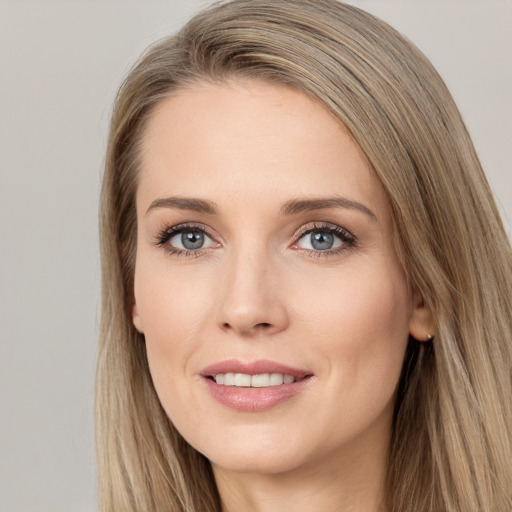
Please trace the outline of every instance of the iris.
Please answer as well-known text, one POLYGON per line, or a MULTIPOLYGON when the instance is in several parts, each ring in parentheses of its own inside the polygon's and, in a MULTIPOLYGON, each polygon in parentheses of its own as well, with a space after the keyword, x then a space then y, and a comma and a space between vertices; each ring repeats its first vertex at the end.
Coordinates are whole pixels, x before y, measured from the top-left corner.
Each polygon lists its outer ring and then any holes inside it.
POLYGON ((330 233, 321 232, 311 233, 310 238, 311 246, 317 250, 327 250, 332 248, 334 243, 334 234, 330 233))
POLYGON ((204 243, 204 233, 197 231, 190 231, 181 233, 181 241, 184 248, 190 250, 194 249, 198 249, 202 247, 204 243))

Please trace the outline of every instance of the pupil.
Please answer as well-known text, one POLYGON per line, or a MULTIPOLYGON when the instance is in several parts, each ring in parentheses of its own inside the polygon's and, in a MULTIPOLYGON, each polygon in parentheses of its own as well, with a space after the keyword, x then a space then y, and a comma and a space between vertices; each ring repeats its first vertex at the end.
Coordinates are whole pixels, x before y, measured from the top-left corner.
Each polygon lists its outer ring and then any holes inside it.
POLYGON ((312 247, 317 250, 326 250, 332 248, 334 242, 334 238, 333 234, 329 233, 318 233, 314 234, 311 234, 311 239, 310 237, 312 247))
POLYGON ((204 242, 204 234, 200 232, 185 232, 181 234, 181 239, 183 246, 187 249, 196 249, 201 248, 204 242))

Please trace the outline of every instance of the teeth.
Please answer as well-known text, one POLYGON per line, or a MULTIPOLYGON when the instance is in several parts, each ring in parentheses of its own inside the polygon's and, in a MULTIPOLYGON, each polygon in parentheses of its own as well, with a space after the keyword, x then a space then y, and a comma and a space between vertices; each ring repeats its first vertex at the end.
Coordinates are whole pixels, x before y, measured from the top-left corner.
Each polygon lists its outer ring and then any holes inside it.
POLYGON ((284 378, 284 377, 282 374, 274 373, 271 374, 270 375, 270 386, 274 386, 283 384, 284 378))
POLYGON ((235 375, 235 386, 240 387, 250 387, 251 385, 251 376, 247 374, 244 374, 238 373, 236 374, 235 375))
POLYGON ((279 385, 292 383, 297 380, 291 375, 285 375, 278 373, 269 373, 253 375, 238 373, 227 373, 225 374, 217 374, 215 377, 215 382, 221 385, 243 387, 262 387, 279 386, 279 385))
POLYGON ((251 378, 251 387, 267 387, 270 385, 270 381, 269 374, 261 374, 257 375, 253 375, 251 378))
POLYGON ((286 384, 294 382, 296 380, 293 376, 289 375, 285 375, 283 380, 284 384, 286 384))

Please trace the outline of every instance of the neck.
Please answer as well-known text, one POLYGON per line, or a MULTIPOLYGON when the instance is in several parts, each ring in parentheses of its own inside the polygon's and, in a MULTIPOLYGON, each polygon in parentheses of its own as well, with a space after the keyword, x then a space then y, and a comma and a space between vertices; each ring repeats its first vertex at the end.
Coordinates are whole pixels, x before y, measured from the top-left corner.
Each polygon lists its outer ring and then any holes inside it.
POLYGON ((363 446, 352 446, 350 451, 341 450, 319 460, 309 461, 307 465, 283 473, 267 474, 233 471, 213 465, 213 469, 222 503, 222 512, 281 512, 286 509, 296 512, 362 512, 386 512, 385 504, 385 481, 387 454, 387 443, 383 443, 368 445, 363 446))

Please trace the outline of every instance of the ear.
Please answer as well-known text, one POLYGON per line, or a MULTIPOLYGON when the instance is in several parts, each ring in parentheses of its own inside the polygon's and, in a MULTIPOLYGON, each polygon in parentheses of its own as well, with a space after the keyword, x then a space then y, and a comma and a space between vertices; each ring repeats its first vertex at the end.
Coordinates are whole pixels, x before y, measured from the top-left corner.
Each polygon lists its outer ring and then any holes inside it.
POLYGON ((419 290, 415 289, 414 288, 412 298, 412 310, 409 325, 409 334, 418 341, 422 342, 431 340, 436 335, 437 329, 435 319, 430 308, 426 305, 423 297, 419 290))
POLYGON ((135 327, 139 333, 143 334, 144 331, 143 331, 141 319, 138 310, 136 303, 134 301, 132 308, 132 321, 135 327))

